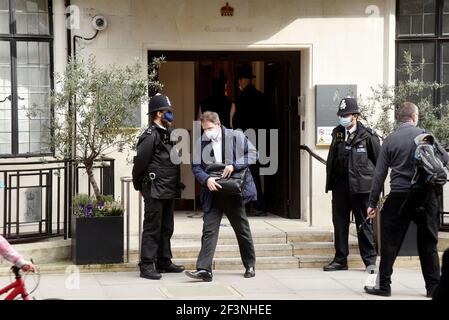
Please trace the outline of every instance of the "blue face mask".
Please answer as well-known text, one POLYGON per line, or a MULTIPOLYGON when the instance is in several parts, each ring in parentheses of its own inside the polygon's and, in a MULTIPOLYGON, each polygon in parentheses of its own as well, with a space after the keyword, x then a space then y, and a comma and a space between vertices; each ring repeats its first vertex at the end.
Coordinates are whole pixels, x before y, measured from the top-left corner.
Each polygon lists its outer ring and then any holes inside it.
POLYGON ((341 125, 345 128, 347 128, 351 125, 352 121, 352 116, 350 116, 343 118, 342 116, 339 120, 339 121, 341 125))
POLYGON ((169 122, 173 122, 174 118, 174 114, 170 111, 166 112, 165 112, 163 116, 164 120, 168 121, 169 122))

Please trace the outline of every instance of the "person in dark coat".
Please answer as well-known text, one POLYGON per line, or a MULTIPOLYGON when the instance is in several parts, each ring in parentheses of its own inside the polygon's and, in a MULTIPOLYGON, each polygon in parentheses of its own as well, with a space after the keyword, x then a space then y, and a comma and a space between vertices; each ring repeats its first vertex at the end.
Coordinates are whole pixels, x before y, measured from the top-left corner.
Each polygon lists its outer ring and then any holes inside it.
MULTIPOLYGON (((248 129, 252 129, 257 131, 257 129, 267 129, 268 125, 267 124, 266 117, 268 110, 266 97, 261 91, 257 90, 252 81, 255 77, 251 67, 241 67, 237 69, 237 75, 240 91, 236 98, 236 111, 232 121, 234 129, 240 129, 245 132, 248 129)), ((255 216, 267 216, 267 210, 265 196, 262 187, 260 173, 260 165, 256 163, 249 167, 254 180, 257 191, 257 199, 254 204, 256 209, 255 216)))
POLYGON ((351 211, 355 217, 360 254, 366 267, 371 266, 371 269, 376 263, 377 253, 374 245, 373 226, 366 221, 369 196, 376 163, 380 148, 380 142, 378 136, 371 130, 358 121, 359 110, 356 100, 351 98, 346 98, 341 101, 337 115, 340 119, 340 125, 335 128, 332 133, 332 140, 327 160, 327 166, 326 193, 332 190, 332 216, 334 227, 335 258, 327 265, 323 267, 324 271, 348 270, 347 259, 349 253, 348 242, 351 211))
MULTIPOLYGON (((384 139, 377 163, 371 190, 367 212, 371 220, 377 215, 379 198, 387 176, 390 170, 390 192, 382 207, 381 216, 381 246, 378 283, 375 287, 364 286, 365 292, 372 295, 391 296, 391 279, 394 264, 411 221, 415 222, 417 229, 417 244, 423 278, 425 282, 426 296, 431 298, 434 291, 440 280, 440 269, 438 251, 438 231, 440 223, 440 206, 438 198, 442 193, 441 186, 428 186, 426 180, 418 174, 415 182, 416 162, 414 158, 416 147, 415 138, 427 131, 418 127, 419 117, 418 107, 412 102, 403 102, 397 110, 398 127, 384 139)), ((435 156, 445 167, 449 162, 449 155, 436 139, 434 145, 435 156)))
POLYGON ((194 162, 191 169, 201 185, 200 197, 204 212, 203 221, 203 233, 201 243, 201 248, 196 265, 197 270, 192 272, 186 271, 187 276, 205 281, 212 281, 212 262, 218 239, 220 223, 224 212, 226 214, 236 235, 243 264, 246 270, 244 274, 245 278, 254 277, 256 257, 249 223, 243 206, 256 198, 256 191, 253 180, 249 173, 242 188, 243 192, 241 196, 231 195, 217 192, 221 187, 216 181, 218 177, 211 177, 206 171, 207 166, 213 163, 222 163, 226 165, 222 177, 228 177, 235 171, 241 170, 257 160, 257 151, 242 132, 229 129, 221 125, 218 114, 211 112, 205 112, 201 118, 204 136, 197 141, 194 152, 194 162), (210 155, 209 160, 206 155, 210 155))
POLYGON ((145 214, 144 218, 140 262, 140 277, 157 280, 161 278, 161 273, 178 273, 184 271, 184 266, 176 265, 171 261, 172 256, 170 240, 174 230, 174 208, 175 198, 179 197, 183 185, 180 181, 180 166, 173 163, 170 157, 174 143, 170 141, 171 125, 173 118, 173 108, 167 96, 158 94, 150 99, 149 106, 149 112, 152 122, 149 128, 140 136, 137 146, 137 154, 134 158, 134 163, 132 172, 134 188, 142 193, 145 204, 144 208, 145 214))
POLYGON ((201 102, 200 107, 200 114, 207 111, 215 112, 219 115, 222 125, 228 128, 231 128, 231 116, 235 111, 235 105, 231 99, 225 95, 226 78, 218 78, 213 80, 212 85, 212 94, 207 98, 201 102))

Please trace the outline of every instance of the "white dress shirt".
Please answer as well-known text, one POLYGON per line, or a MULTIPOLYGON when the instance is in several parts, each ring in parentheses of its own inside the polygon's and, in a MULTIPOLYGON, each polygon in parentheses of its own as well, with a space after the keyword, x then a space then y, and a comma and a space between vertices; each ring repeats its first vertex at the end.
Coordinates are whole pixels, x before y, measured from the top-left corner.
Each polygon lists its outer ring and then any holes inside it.
POLYGON ((345 141, 347 141, 349 137, 350 133, 351 134, 357 130, 357 124, 355 124, 352 128, 348 130, 346 128, 345 131, 345 141), (349 131, 349 134, 348 133, 349 131))
POLYGON ((165 127, 156 122, 154 122, 158 127, 163 129, 166 130, 167 130, 165 127))
POLYGON ((218 135, 216 140, 212 139, 212 146, 214 153, 214 157, 217 163, 221 163, 222 161, 222 133, 220 128, 218 135))

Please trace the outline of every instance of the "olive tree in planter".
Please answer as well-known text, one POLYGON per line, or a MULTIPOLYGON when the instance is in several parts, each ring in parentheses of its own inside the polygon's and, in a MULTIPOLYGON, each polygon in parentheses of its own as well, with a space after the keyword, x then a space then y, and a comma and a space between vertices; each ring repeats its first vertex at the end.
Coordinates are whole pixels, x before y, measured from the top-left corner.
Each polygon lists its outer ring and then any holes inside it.
MULTIPOLYGON (((87 59, 69 60, 64 73, 56 76, 56 89, 52 95, 52 104, 54 112, 51 128, 53 133, 51 144, 57 155, 84 166, 94 194, 93 198, 83 195, 78 195, 73 198, 72 210, 74 218, 72 224, 73 259, 78 263, 110 263, 123 261, 123 211, 120 204, 101 194, 93 171, 94 162, 113 152, 128 150, 134 146, 139 128, 130 128, 130 123, 140 109, 143 102, 147 101, 149 87, 159 86, 156 72, 151 72, 148 80, 142 65, 137 62, 133 65, 121 67, 115 65, 100 67, 92 56, 87 59), (76 250, 89 250, 84 255, 76 250), (109 252, 110 259, 100 252, 109 252), (105 246, 110 246, 112 251, 107 251, 105 246), (111 254, 119 251, 119 255, 111 254)), ((157 69, 163 61, 163 57, 153 61, 150 67, 157 69)))

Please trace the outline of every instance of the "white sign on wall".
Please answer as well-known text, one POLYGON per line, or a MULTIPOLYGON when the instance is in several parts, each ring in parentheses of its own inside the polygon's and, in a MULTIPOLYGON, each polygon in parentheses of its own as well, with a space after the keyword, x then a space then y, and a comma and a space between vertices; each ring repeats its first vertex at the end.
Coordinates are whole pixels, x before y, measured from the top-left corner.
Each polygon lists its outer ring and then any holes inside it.
POLYGON ((356 98, 357 94, 357 85, 316 85, 316 144, 318 146, 329 146, 332 140, 331 135, 332 129, 338 125, 338 119, 337 112, 341 99, 348 97, 356 98))
POLYGON ((327 126, 325 127, 317 127, 317 145, 320 146, 328 146, 331 144, 332 140, 332 132, 334 128, 335 127, 331 127, 327 126))

